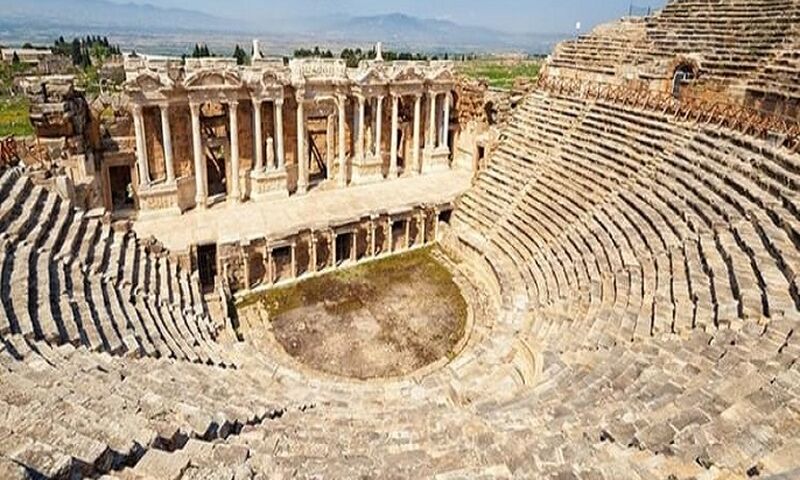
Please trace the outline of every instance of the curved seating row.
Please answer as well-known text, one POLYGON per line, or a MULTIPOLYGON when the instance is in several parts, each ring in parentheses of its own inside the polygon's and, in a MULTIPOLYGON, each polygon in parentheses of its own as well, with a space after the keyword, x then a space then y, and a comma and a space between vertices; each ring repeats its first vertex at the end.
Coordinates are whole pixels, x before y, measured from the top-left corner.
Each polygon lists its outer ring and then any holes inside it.
POLYGON ((7 170, 0 180, 0 213, 0 274, 3 286, 0 296, 4 314, 0 320, 0 335, 17 334, 29 339, 45 341, 57 345, 68 343, 114 354, 144 355, 185 359, 189 361, 225 365, 214 340, 218 329, 212 324, 196 280, 165 255, 153 255, 131 232, 114 230, 97 219, 89 218, 43 186, 37 186, 18 171, 7 170))

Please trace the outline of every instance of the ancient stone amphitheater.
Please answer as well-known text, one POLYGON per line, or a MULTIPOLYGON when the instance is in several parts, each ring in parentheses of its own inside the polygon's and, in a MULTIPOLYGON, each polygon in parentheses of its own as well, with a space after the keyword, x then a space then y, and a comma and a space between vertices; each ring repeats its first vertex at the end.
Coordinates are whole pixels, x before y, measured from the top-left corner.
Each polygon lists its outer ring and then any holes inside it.
MULTIPOLYGON (((656 479, 800 478, 800 275, 800 109, 800 4, 795 0, 674 0, 652 17, 624 19, 557 47, 539 81, 515 110, 470 188, 458 198, 448 226, 443 216, 413 228, 419 244, 440 243, 439 259, 451 272, 469 307, 470 324, 463 347, 453 358, 405 377, 366 381, 346 380, 294 367, 248 341, 232 341, 225 303, 209 304, 193 265, 153 240, 74 205, 29 169, 6 168, 0 180, 1 299, 0 332, 0 478, 17 478, 473 478, 656 479)), ((334 234, 330 246, 335 267, 339 245, 334 234)), ((292 276, 298 275, 292 242, 292 276)), ((406 220, 405 247, 412 245, 406 220)), ((394 244, 389 220, 389 253, 394 244)))

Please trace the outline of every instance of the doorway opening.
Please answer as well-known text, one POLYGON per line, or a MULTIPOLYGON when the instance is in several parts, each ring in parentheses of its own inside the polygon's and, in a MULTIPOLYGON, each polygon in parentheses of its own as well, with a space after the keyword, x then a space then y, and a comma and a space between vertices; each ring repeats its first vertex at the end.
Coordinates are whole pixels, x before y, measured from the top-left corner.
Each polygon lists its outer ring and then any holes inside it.
POLYGON ((217 273, 217 248, 216 244, 198 245, 197 252, 197 263, 201 286, 204 293, 208 293, 214 290, 217 273))
POLYGON ((108 168, 109 184, 109 190, 111 194, 112 211, 116 212, 133 209, 135 205, 134 201, 131 169, 130 166, 111 166, 108 168))
POLYGON ((689 64, 681 64, 674 70, 672 85, 672 95, 676 98, 680 98, 681 91, 693 81, 697 77, 695 67, 689 64))

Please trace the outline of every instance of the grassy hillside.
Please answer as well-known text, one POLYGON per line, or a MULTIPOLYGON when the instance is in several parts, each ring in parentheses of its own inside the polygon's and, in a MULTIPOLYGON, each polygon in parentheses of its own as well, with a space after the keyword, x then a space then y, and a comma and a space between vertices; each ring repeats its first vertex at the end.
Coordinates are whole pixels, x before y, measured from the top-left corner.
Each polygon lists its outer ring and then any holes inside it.
POLYGON ((513 84, 514 80, 521 77, 534 78, 538 76, 542 61, 537 59, 531 60, 506 60, 480 59, 478 60, 472 60, 456 64, 460 72, 471 78, 487 80, 491 87, 509 89, 513 84))

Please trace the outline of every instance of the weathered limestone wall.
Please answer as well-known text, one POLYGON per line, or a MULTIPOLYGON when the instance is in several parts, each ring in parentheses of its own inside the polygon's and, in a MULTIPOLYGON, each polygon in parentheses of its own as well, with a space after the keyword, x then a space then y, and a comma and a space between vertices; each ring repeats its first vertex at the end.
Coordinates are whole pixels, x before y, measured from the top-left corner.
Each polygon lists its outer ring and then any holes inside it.
POLYGON ((188 104, 171 106, 169 115, 175 166, 175 173, 177 177, 186 177, 194 175, 193 164, 192 138, 191 127, 191 116, 188 104))
POLYGON ((166 173, 164 159, 164 149, 161 132, 162 126, 159 108, 144 108, 143 113, 146 131, 149 133, 146 135, 147 153, 150 177, 153 182, 158 182, 166 179, 166 173))
POLYGON ((449 204, 432 208, 422 206, 393 214, 367 215, 362 220, 310 230, 305 230, 277 239, 260 238, 217 245, 217 271, 225 280, 233 292, 267 288, 353 265, 376 258, 403 252, 428 245, 437 241, 443 228, 442 219, 447 217, 453 206, 449 204), (343 239, 350 245, 344 254, 337 254, 335 244, 343 239))
POLYGON ((83 93, 74 87, 74 78, 70 76, 50 76, 48 77, 29 77, 20 82, 23 91, 30 101, 30 121, 33 126, 38 140, 35 148, 31 150, 24 160, 43 177, 64 176, 75 188, 65 189, 75 195, 72 199, 78 208, 91 209, 102 205, 102 196, 96 174, 95 151, 101 145, 99 123, 92 120, 89 107, 83 93))

